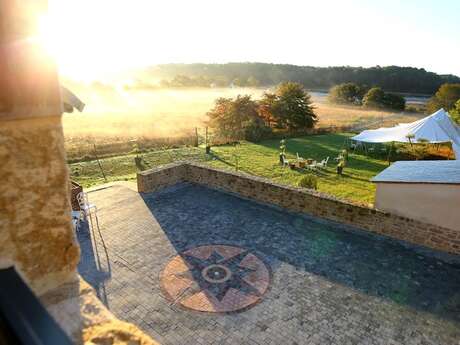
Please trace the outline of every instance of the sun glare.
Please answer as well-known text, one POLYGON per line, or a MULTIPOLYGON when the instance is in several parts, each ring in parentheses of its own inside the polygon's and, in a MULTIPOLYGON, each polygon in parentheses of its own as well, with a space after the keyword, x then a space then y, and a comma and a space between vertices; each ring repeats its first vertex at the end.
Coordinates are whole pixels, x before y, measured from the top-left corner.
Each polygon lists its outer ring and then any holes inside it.
POLYGON ((130 16, 121 6, 112 5, 106 1, 92 3, 84 0, 80 2, 73 2, 65 1, 50 1, 48 13, 41 18, 39 27, 40 29, 39 36, 43 45, 56 61, 59 67, 60 74, 81 81, 102 80, 139 64, 139 56, 142 56, 139 46, 134 47, 131 40, 139 33, 135 32, 139 27, 134 16, 130 16))
MULTIPOLYGON (((348 65, 375 66, 395 65, 422 66, 433 71, 444 70, 448 65, 457 66, 458 47, 449 42, 442 26, 427 26, 415 16, 403 20, 393 15, 392 6, 358 0, 342 1, 308 1, 286 0, 281 4, 278 0, 252 1, 238 0, 218 2, 210 0, 191 1, 181 0, 156 1, 148 0, 48 0, 49 13, 42 19, 41 32, 44 43, 59 65, 61 74, 79 80, 100 80, 129 69, 162 63, 189 63, 193 62, 218 63, 241 61, 250 61, 319 66, 348 65), (418 31, 418 35, 410 36, 410 46, 431 46, 420 55, 408 49, 408 41, 400 33, 418 31), (438 52, 447 46, 451 47, 453 54, 444 54, 442 62, 438 52)), ((455 37, 454 27, 449 32, 455 37)))

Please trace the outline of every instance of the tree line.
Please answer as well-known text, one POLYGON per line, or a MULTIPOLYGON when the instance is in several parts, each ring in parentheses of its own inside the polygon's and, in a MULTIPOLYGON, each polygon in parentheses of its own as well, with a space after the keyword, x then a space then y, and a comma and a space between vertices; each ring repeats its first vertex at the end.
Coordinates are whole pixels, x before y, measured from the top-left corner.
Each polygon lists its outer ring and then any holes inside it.
POLYGON ((344 66, 338 67, 323 67, 301 66, 284 64, 250 63, 204 64, 167 64, 151 67, 146 70, 147 75, 158 80, 162 80, 163 86, 202 86, 206 87, 217 86, 228 86, 232 85, 241 86, 272 86, 288 80, 302 84, 306 89, 328 89, 335 85, 350 82, 360 85, 378 86, 389 92, 394 92, 428 94, 434 94, 443 83, 460 83, 460 77, 452 75, 440 75, 421 68, 390 66, 383 67, 377 66, 368 68, 344 66))
MULTIPOLYGON (((283 82, 277 86, 274 92, 265 92, 261 99, 255 100, 249 95, 239 95, 234 98, 217 98, 213 107, 207 114, 209 120, 209 124, 221 137, 234 140, 241 140, 258 141, 272 137, 274 128, 290 131, 300 131, 313 128, 317 121, 311 97, 301 83, 291 82, 283 82)), ((333 87, 330 91, 329 98, 331 102, 360 105, 366 107, 379 108, 404 109, 405 101, 401 96, 386 92, 380 87, 367 88, 353 83, 344 83, 333 87)), ((431 113, 442 108, 448 111, 454 120, 460 123, 460 83, 458 84, 443 84, 428 103, 427 110, 431 113)))
POLYGON ((432 113, 436 111, 441 108, 447 111, 450 115, 456 122, 460 124, 460 83, 455 84, 443 84, 438 90, 433 97, 431 97, 427 104, 427 112, 432 113))
MULTIPOLYGON (((405 99, 401 95, 389 93, 378 87, 369 87, 352 83, 343 83, 333 86, 329 91, 328 98, 329 102, 337 104, 357 105, 370 108, 384 108, 394 110, 405 110, 405 99)), ((447 111, 454 120, 460 124, 460 83, 446 83, 441 85, 434 95, 430 98, 426 105, 426 113, 431 114, 442 108, 447 111)))
POLYGON ((265 92, 260 100, 255 100, 249 95, 239 95, 234 98, 220 98, 216 99, 214 106, 207 114, 209 120, 209 124, 221 137, 237 140, 241 140, 258 141, 270 137, 274 128, 284 129, 289 131, 300 130, 311 128, 315 125, 317 118, 312 104, 311 97, 301 84, 292 82, 284 82, 279 85, 274 92, 265 92))
POLYGON ((221 76, 215 77, 211 77, 202 75, 198 76, 177 75, 169 80, 165 79, 161 79, 159 85, 161 87, 227 87, 231 86, 236 87, 256 87, 260 86, 260 82, 255 78, 251 76, 247 78, 241 78, 237 77, 232 79, 231 80, 225 77, 221 76))

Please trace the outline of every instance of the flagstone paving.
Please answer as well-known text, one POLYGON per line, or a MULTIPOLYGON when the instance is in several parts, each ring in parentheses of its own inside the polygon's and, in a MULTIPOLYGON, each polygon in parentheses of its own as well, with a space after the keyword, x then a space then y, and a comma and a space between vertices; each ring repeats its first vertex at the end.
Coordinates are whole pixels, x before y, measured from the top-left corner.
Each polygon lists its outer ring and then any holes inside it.
POLYGON ((369 235, 339 224, 288 212, 192 184, 181 184, 156 193, 141 195, 125 186, 115 185, 89 193, 90 200, 98 206, 99 229, 90 230, 84 223, 77 233, 83 251, 78 271, 96 290, 100 298, 116 316, 139 326, 162 344, 332 344, 336 345, 375 344, 423 344, 460 345, 460 259, 444 255, 373 235, 369 235))

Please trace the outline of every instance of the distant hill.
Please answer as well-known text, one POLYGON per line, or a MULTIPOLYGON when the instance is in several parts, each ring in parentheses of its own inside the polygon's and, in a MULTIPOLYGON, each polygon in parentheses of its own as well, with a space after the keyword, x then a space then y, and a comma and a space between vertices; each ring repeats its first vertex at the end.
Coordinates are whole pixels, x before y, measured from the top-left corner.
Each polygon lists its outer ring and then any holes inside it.
POLYGON ((328 89, 334 85, 345 82, 351 82, 371 86, 379 86, 388 91, 405 93, 434 94, 442 83, 460 83, 460 77, 453 75, 440 75, 421 68, 390 66, 382 67, 378 66, 369 68, 345 66, 333 67, 322 67, 302 66, 283 64, 249 63, 206 64, 197 63, 193 64, 165 64, 151 67, 144 71, 148 77, 163 81, 164 86, 175 79, 177 86, 203 86, 208 83, 212 84, 227 85, 234 83, 244 86, 251 86, 255 83, 262 86, 274 85, 284 81, 295 81, 303 84, 308 89, 328 89), (193 81, 187 81, 192 85, 179 85, 192 77, 193 81), (199 81, 199 85, 193 85, 194 81, 199 81))

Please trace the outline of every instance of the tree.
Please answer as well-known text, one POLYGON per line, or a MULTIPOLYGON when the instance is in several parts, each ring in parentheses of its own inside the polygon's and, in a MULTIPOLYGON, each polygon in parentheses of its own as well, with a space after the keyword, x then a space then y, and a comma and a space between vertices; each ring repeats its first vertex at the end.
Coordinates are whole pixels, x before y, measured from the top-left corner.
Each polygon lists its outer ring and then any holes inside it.
POLYGON ((393 109, 396 110, 404 110, 406 105, 406 101, 405 98, 399 95, 390 93, 385 93, 383 101, 383 105, 387 108, 393 109))
POLYGON ((185 75, 176 75, 170 82, 170 86, 175 87, 188 87, 195 86, 193 81, 192 78, 189 77, 185 75))
POLYGON ((367 92, 363 98, 363 106, 373 108, 381 108, 383 107, 385 94, 383 90, 379 87, 373 87, 367 92))
POLYGON ((250 87, 258 87, 260 84, 259 80, 252 76, 250 76, 247 80, 246 85, 250 87))
POLYGON ((460 83, 452 84, 447 83, 442 85, 436 93, 429 101, 427 104, 427 112, 432 113, 442 108, 443 108, 447 111, 451 110, 454 106, 456 102, 460 99, 460 83))
POLYGON ((460 98, 455 104, 455 106, 449 112, 449 114, 454 121, 458 124, 460 124, 460 98))
POLYGON ((385 108, 397 110, 404 110, 406 103, 405 98, 399 95, 390 93, 386 93, 379 87, 373 87, 366 93, 363 99, 363 106, 371 108, 385 108))
POLYGON ((245 86, 245 81, 240 78, 234 78, 232 82, 233 86, 241 87, 245 86))
POLYGON ((214 84, 219 87, 228 87, 230 83, 229 79, 227 77, 219 75, 214 78, 213 79, 213 84, 214 84))
POLYGON ((354 83, 344 83, 333 86, 330 90, 328 97, 329 102, 333 103, 342 104, 358 104, 361 102, 366 90, 365 88, 358 85, 354 83))
MULTIPOLYGON (((246 82, 250 77, 254 77, 264 86, 273 85, 289 80, 295 80, 307 88, 316 89, 328 89, 334 85, 346 82, 354 83, 358 85, 375 85, 392 92, 398 92, 434 94, 443 83, 460 83, 460 78, 453 75, 439 75, 420 68, 391 66, 382 67, 378 66, 368 68, 347 66, 325 67, 299 66, 283 64, 249 63, 207 64, 195 63, 193 64, 172 64, 160 65, 153 69, 149 69, 145 72, 148 80, 172 79, 177 75, 197 76, 201 75, 206 76, 210 79, 215 79, 219 76, 224 77, 228 82, 224 85, 229 85, 233 79, 238 78, 246 82)), ((214 80, 213 84, 221 84, 214 80)))
POLYGON ((159 83, 160 85, 160 87, 165 88, 169 88, 170 86, 170 82, 168 80, 162 79, 161 79, 159 83))
POLYGON ((262 97, 263 98, 259 101, 259 105, 258 110, 259 116, 265 123, 268 127, 272 127, 272 125, 276 123, 276 119, 272 112, 272 110, 274 107, 277 98, 276 94, 272 93, 269 93, 265 92, 262 97))
POLYGON ((218 133, 224 137, 239 140, 243 139, 256 141, 262 139, 267 129, 258 115, 258 103, 252 100, 250 95, 238 95, 235 99, 229 98, 218 98, 215 102, 215 106, 206 114, 209 118, 209 123, 212 128, 216 129, 218 133))
POLYGON ((275 120, 278 127, 293 130, 312 128, 317 121, 310 95, 309 95, 301 84, 292 82, 284 82, 278 86, 274 94, 266 93, 262 101, 272 105, 271 106, 270 113, 275 120))

